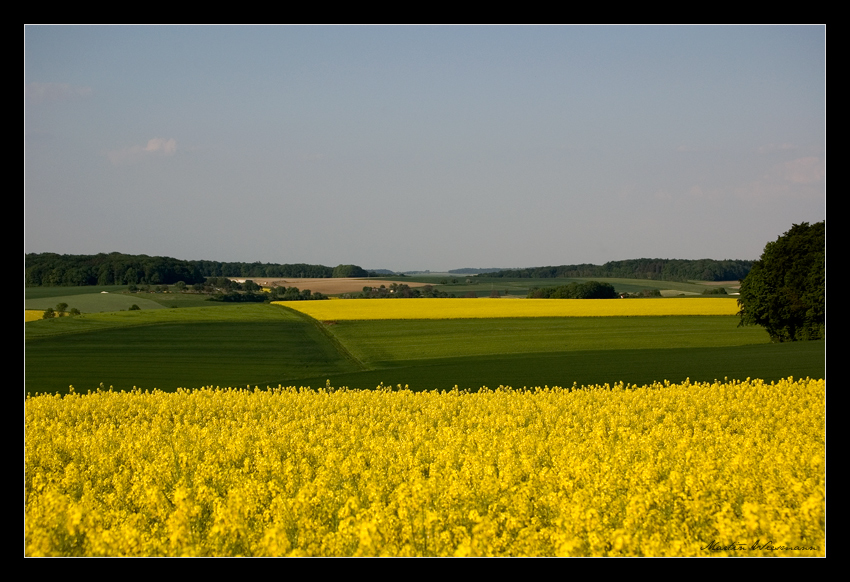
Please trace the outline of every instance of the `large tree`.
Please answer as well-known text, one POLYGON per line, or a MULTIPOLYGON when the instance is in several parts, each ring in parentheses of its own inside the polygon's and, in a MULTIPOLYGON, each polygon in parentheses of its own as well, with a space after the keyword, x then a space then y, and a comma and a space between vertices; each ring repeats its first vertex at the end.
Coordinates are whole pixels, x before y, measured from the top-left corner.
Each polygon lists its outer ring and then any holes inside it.
POLYGON ((825 221, 810 225, 806 223, 795 225, 775 241, 767 244, 762 255, 742 281, 739 298, 741 325, 761 325, 766 329, 773 341, 778 342, 817 339, 823 338, 825 331, 825 221))

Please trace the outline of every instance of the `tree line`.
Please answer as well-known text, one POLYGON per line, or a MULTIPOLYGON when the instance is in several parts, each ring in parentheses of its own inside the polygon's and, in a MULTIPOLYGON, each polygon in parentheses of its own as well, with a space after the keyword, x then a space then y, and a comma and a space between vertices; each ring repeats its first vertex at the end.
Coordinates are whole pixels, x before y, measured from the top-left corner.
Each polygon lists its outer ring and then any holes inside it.
POLYGON ((540 267, 504 270, 479 276, 506 278, 566 278, 611 277, 675 281, 699 280, 712 281, 741 280, 748 274, 754 261, 744 260, 714 260, 710 259, 692 260, 668 259, 637 259, 608 262, 602 265, 584 264, 540 267))
MULTIPOLYGON (((260 302, 283 301, 322 300, 329 298, 320 292, 313 293, 308 289, 300 290, 296 287, 274 286, 267 292, 252 280, 248 280, 243 283, 236 283, 225 277, 209 278, 203 291, 207 291, 212 286, 210 301, 230 302, 260 302)), ((193 286, 197 291, 197 285, 193 286)))
POLYGON ((535 289, 529 293, 528 298, 537 299, 611 299, 620 298, 612 284, 593 281, 582 283, 575 282, 562 286, 557 286, 535 289))
POLYGON ((408 285, 403 283, 391 283, 389 288, 382 284, 378 287, 364 286, 361 293, 350 293, 343 296, 344 298, 359 299, 410 298, 446 298, 455 297, 455 295, 437 289, 431 285, 425 285, 421 287, 412 288, 408 285))
POLYGON ((25 255, 25 285, 30 286, 140 285, 169 285, 182 281, 189 285, 204 283, 206 277, 309 278, 356 277, 376 276, 356 265, 339 265, 333 268, 321 265, 225 262, 200 260, 188 261, 166 257, 142 255, 129 255, 117 253, 86 255, 62 255, 54 253, 31 253, 25 255))

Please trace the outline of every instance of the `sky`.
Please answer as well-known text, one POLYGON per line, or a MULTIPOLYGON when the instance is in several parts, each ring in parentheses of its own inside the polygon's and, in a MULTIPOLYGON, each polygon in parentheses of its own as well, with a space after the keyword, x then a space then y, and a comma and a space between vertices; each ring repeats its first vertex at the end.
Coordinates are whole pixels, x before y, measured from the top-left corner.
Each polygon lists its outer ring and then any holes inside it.
POLYGON ((796 224, 825 220, 825 26, 25 26, 24 252, 30 253, 90 254, 116 252, 223 261, 357 265, 369 269, 442 271, 467 267, 513 268, 647 258, 694 259, 758 259, 765 246, 796 224))

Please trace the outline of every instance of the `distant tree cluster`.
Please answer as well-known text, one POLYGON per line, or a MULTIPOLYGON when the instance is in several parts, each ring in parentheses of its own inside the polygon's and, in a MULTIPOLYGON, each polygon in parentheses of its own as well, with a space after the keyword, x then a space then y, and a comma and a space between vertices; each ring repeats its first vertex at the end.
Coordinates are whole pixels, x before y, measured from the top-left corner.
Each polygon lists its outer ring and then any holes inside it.
POLYGON ((66 286, 147 284, 152 285, 171 284, 181 280, 192 283, 203 282, 204 276, 199 270, 188 262, 166 257, 150 257, 146 255, 126 255, 118 253, 91 255, 60 255, 52 253, 26 254, 25 259, 25 285, 30 286, 66 286))
POLYGON ((699 280, 710 281, 739 280, 746 276, 752 266, 753 261, 739 260, 726 260, 720 261, 708 259, 696 260, 660 259, 636 259, 630 260, 609 262, 602 265, 585 264, 541 267, 498 271, 485 276, 490 277, 521 278, 565 278, 612 277, 675 281, 699 280))
POLYGON ((754 265, 748 276, 741 281, 739 304, 740 325, 759 325, 764 327, 774 342, 822 339, 825 335, 825 220, 811 225, 805 222, 794 226, 775 241, 767 244, 761 257, 754 265))
POLYGON ((332 276, 334 278, 366 277, 371 276, 368 272, 360 267, 355 265, 339 265, 333 269, 332 276))
POLYGON ((235 277, 244 278, 248 277, 261 278, 329 278, 333 276, 333 268, 321 265, 299 264, 276 264, 255 262, 253 263, 205 261, 187 261, 191 264, 196 266, 205 277, 235 277))
POLYGON ((205 277, 225 277, 284 278, 330 278, 353 277, 376 277, 377 273, 367 271, 356 265, 339 265, 333 268, 322 265, 299 264, 243 263, 226 263, 211 261, 186 261, 191 265, 196 266, 205 277))
POLYGON ((207 292, 222 292, 227 293, 231 292, 244 291, 252 292, 261 290, 261 287, 252 280, 246 280, 243 284, 226 277, 210 277, 205 280, 202 286, 194 285, 192 290, 207 292))
POLYGON ((533 290, 529 293, 528 298, 537 299, 610 299, 620 298, 611 284, 594 281, 589 281, 584 283, 578 283, 574 282, 567 285, 561 286, 549 287, 533 290))
POLYGON ((633 293, 620 293, 620 298, 643 298, 662 297, 660 290, 656 288, 657 289, 643 289, 637 292, 633 293))
POLYGON ((226 263, 211 261, 185 261, 167 257, 152 257, 145 255, 127 255, 120 253, 89 255, 61 255, 53 253, 32 254, 25 255, 25 285, 30 286, 138 285, 169 285, 181 281, 189 285, 201 283, 208 277, 298 278, 367 277, 376 275, 354 265, 340 265, 335 268, 320 265, 298 264, 226 263))
POLYGON ((388 287, 381 285, 377 287, 364 286, 361 294, 348 294, 347 298, 377 299, 384 298, 442 298, 455 297, 455 295, 438 290, 431 285, 426 285, 422 287, 412 288, 406 284, 393 283, 388 287))
POLYGON ((213 294, 208 300, 226 302, 251 302, 255 303, 273 301, 325 300, 327 296, 321 293, 313 293, 308 289, 301 291, 297 287, 273 286, 267 293, 258 284, 251 280, 247 280, 243 283, 235 282, 225 277, 210 277, 201 291, 213 294))
POLYGON ((327 296, 319 292, 312 293, 308 288, 301 291, 296 287, 288 287, 278 286, 272 288, 269 295, 271 301, 291 301, 314 300, 321 300, 328 299, 327 296))
POLYGON ((72 308, 68 312, 68 303, 60 302, 55 308, 49 307, 45 310, 42 316, 42 319, 50 319, 67 315, 74 316, 82 314, 77 308, 72 308))
MULTIPOLYGON (((154 286, 148 285, 143 285, 129 284, 127 290, 132 293, 138 292, 159 293, 164 293, 169 292, 169 285, 158 285, 154 286)), ((185 290, 185 282, 179 281, 173 285, 179 291, 185 290), (179 286, 182 283, 182 288, 179 286)))
POLYGON ((267 294, 263 293, 230 291, 225 293, 216 293, 211 295, 208 299, 209 301, 213 301, 233 303, 261 303, 267 301, 269 298, 267 294))

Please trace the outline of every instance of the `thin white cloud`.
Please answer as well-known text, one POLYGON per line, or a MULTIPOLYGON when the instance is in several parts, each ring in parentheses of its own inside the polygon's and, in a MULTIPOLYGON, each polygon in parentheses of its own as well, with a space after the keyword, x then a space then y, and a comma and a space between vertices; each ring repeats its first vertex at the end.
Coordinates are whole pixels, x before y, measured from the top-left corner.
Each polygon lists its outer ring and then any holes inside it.
POLYGON ((36 103, 57 101, 69 99, 77 97, 86 97, 92 95, 92 89, 89 87, 76 86, 65 83, 30 83, 25 86, 25 97, 31 103, 36 103))
POLYGON ((823 191, 822 182, 825 175, 825 160, 812 156, 787 161, 772 167, 759 179, 735 189, 739 195, 745 197, 766 198, 789 197, 823 197, 823 191))
POLYGON ((161 151, 167 155, 173 155, 176 151, 176 140, 172 138, 167 140, 163 138, 154 138, 150 140, 145 148, 145 152, 154 152, 161 151))
POLYGON ((138 145, 112 151, 106 152, 106 155, 114 166, 129 163, 133 163, 152 156, 170 156, 176 153, 177 143, 174 138, 167 139, 163 138, 153 138, 148 141, 147 145, 143 146, 138 145))
POLYGON ((825 162, 816 157, 804 157, 782 163, 780 171, 780 175, 786 180, 799 184, 808 184, 820 181, 824 178, 825 170, 825 162))

